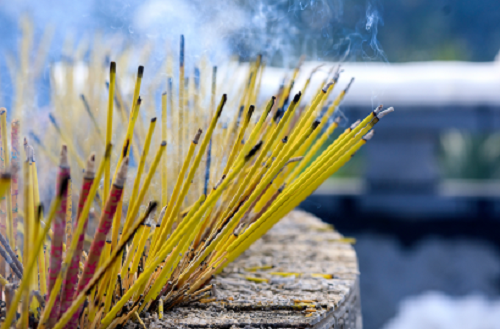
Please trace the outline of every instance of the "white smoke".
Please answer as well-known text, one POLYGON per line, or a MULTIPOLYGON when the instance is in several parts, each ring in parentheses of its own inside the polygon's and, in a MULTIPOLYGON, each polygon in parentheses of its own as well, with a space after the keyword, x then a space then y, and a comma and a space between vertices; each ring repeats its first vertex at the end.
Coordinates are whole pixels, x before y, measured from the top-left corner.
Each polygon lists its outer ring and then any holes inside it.
POLYGON ((133 23, 138 32, 152 40, 162 43, 175 41, 175 50, 178 46, 179 34, 185 34, 187 55, 194 54, 198 56, 202 54, 208 54, 213 60, 229 54, 228 39, 232 34, 251 23, 251 19, 242 8, 230 2, 220 3, 213 1, 202 2, 175 0, 170 1, 150 0, 140 7, 134 18, 133 23))

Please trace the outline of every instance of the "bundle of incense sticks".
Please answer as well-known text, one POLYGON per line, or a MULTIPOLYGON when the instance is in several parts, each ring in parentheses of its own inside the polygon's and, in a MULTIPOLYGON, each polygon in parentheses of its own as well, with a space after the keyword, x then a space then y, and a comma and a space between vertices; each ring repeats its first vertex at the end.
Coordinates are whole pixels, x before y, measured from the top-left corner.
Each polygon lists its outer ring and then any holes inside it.
POLYGON ((0 219, 0 255, 3 262, 0 279, 8 309, 2 321, 2 329, 16 325, 20 328, 115 328, 130 320, 142 322, 141 317, 147 312, 156 312, 159 317, 175 306, 208 298, 213 291, 208 284, 212 278, 300 203, 349 160, 373 135, 373 126, 393 109, 382 110, 382 105, 344 130, 334 142, 325 147, 325 142, 339 125, 336 112, 353 81, 334 93, 341 69, 332 69, 310 102, 302 102, 302 95, 308 90, 313 72, 306 72, 306 82, 296 94, 291 93, 300 71, 300 63, 272 98, 256 107, 264 68, 261 56, 248 66, 247 77, 239 92, 216 99, 218 82, 217 69, 195 70, 194 79, 188 79, 185 70, 184 40, 181 36, 178 80, 166 77, 159 107, 161 127, 157 128, 157 117, 149 117, 147 128, 142 117, 149 113, 141 108, 149 100, 140 96, 144 69, 139 65, 129 105, 119 83, 118 64, 110 62, 108 83, 90 85, 86 90, 92 94, 75 95, 67 85, 67 94, 59 93, 54 83, 54 110, 49 116, 44 133, 34 132, 24 140, 24 153, 19 151, 20 127, 31 119, 22 111, 14 112, 9 140, 6 108, 0 111, 3 173, 0 178, 0 195, 5 206, 0 219), (47 166, 55 161, 57 173, 51 189, 39 184, 38 177, 50 176, 50 169, 37 170, 37 153, 47 166), (209 72, 210 87, 201 86, 200 72, 209 72), (106 94, 106 112, 93 110, 101 101, 102 93, 106 94), (42 200, 53 199, 47 213, 40 204, 42 200), (93 239, 86 239, 87 226, 95 231, 93 239), (60 147, 59 156, 53 152, 53 143, 60 147), (18 181, 21 181, 22 199, 18 195, 18 181), (83 128, 87 135, 83 140, 79 135, 83 128), (85 117, 91 125, 81 127, 85 117), (39 191, 52 191, 49 197, 39 191), (18 232, 24 239, 15 240, 18 232))

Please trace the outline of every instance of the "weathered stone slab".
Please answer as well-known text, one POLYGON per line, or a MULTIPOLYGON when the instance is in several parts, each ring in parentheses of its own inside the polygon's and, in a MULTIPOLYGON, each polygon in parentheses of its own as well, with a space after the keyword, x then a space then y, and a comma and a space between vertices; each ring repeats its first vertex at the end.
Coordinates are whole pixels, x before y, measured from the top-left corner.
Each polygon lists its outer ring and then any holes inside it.
POLYGON ((359 275, 356 254, 351 245, 328 225, 311 215, 301 211, 294 211, 285 218, 212 281, 215 288, 210 290, 211 295, 197 302, 166 311, 163 320, 157 320, 155 314, 146 325, 152 328, 324 328, 361 328, 361 319, 358 280, 359 275), (275 273, 297 273, 289 276, 278 275, 275 273))

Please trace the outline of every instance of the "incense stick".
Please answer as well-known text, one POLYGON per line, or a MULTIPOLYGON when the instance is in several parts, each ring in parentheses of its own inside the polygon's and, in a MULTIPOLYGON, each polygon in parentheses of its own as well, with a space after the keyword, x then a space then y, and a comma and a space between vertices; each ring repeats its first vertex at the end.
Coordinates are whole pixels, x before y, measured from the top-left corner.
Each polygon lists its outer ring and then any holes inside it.
MULTIPOLYGON (((239 255, 343 165, 371 138, 373 126, 391 110, 374 109, 363 121, 350 127, 319 155, 319 150, 339 124, 335 114, 353 80, 334 96, 341 69, 333 67, 308 103, 302 98, 317 68, 307 74, 304 86, 299 86, 302 58, 272 98, 261 104, 259 96, 266 64, 260 55, 243 70, 244 82, 239 85, 231 69, 226 69, 226 79, 217 79, 217 67, 208 68, 208 63, 194 63, 194 76, 187 74, 185 39, 180 36, 178 96, 173 85, 172 55, 167 58, 167 80, 157 71, 140 96, 145 67, 139 65, 134 84, 126 85, 135 78, 124 69, 117 78, 117 66, 126 65, 130 53, 119 54, 115 61, 101 61, 99 53, 106 52, 100 45, 90 57, 88 74, 79 100, 72 82, 74 67, 66 62, 62 82, 52 74, 54 109, 49 118, 55 131, 33 126, 20 114, 12 124, 10 157, 6 112, 0 112, 4 166, 12 173, 0 175, 0 195, 11 196, 11 216, 4 221, 12 228, 0 233, 0 254, 16 276, 0 277, 10 304, 2 329, 9 328, 22 299, 19 327, 24 329, 29 325, 28 316, 40 327, 105 329, 120 325, 133 316, 139 321, 143 311, 156 312, 159 317, 177 305, 198 300, 208 303, 217 298, 214 286, 206 286, 211 277, 239 255), (35 163, 33 147, 26 142, 28 162, 24 164, 24 176, 19 178, 19 120, 26 120, 35 148, 43 152, 35 163), (44 213, 38 202, 48 200, 46 182, 51 180, 51 169, 54 163, 60 167, 56 177, 57 195, 43 226, 44 213), (81 160, 94 150, 100 152, 104 147, 107 151, 96 172, 94 155, 85 163, 81 160), (88 249, 84 244, 87 227, 96 217, 96 231, 88 249), (17 216, 24 218, 22 245, 15 240, 17 216), (73 170, 75 191, 69 189, 70 163, 75 163, 86 171, 73 170), (123 143, 111 161, 110 143, 114 137, 123 143), (161 132, 155 132, 156 118, 150 120, 157 108, 161 114, 161 132), (25 196, 19 201, 17 196, 18 178, 23 180, 25 196), (71 204, 73 192, 79 194, 75 219, 71 204), (106 73, 101 63, 109 63, 109 84, 102 86, 106 73), (90 134, 78 125, 85 121, 94 126, 90 134), (45 244, 50 245, 49 267, 45 266, 45 244), (159 199, 162 210, 155 221, 155 199, 159 199), (161 88, 169 93, 162 93, 160 104, 152 96, 161 88), (61 160, 54 156, 56 147, 62 144, 61 160), (121 119, 113 120, 115 102, 121 119), (10 288, 11 282, 20 285, 16 293, 10 288), (126 179, 129 164, 134 178, 126 179), (22 264, 15 253, 22 249, 22 264), (38 302, 38 289, 46 302, 38 302), (25 204, 24 211, 17 211, 18 204, 25 204), (46 239, 52 227, 50 244, 46 239), (60 85, 64 85, 65 93, 59 92, 60 85), (219 96, 217 90, 230 93, 219 96), (141 105, 147 111, 141 116, 141 105), (107 110, 91 112, 91 108, 107 110)), ((142 58, 146 58, 149 51, 145 46, 142 58)))

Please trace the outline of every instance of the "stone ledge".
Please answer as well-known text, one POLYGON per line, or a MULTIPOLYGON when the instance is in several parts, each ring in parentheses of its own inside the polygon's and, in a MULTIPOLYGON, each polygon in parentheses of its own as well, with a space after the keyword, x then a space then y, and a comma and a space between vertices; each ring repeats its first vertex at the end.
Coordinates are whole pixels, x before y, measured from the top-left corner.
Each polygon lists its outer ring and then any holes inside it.
POLYGON ((166 311, 163 320, 157 320, 155 314, 148 326, 154 328, 322 328, 361 328, 361 319, 358 280, 359 274, 356 254, 351 245, 342 240, 343 236, 315 217, 303 211, 293 211, 212 281, 216 288, 211 291, 215 296, 215 300, 209 299, 176 308, 170 311, 166 311), (301 275, 283 276, 270 274, 274 272, 299 273, 301 275), (251 271, 251 267, 260 269, 251 271))

